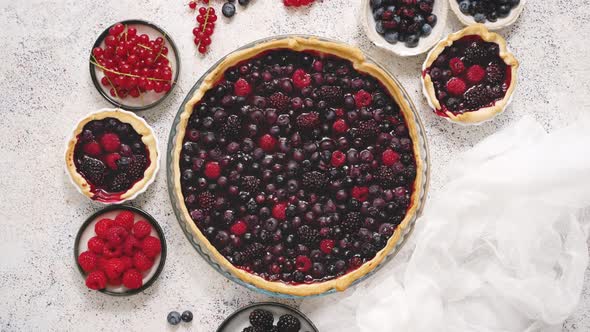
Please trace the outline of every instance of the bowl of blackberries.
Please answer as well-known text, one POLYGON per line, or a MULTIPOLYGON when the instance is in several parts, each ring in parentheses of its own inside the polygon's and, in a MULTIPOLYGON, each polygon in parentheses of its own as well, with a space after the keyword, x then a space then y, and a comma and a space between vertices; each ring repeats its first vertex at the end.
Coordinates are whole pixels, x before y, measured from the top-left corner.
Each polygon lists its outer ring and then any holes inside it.
POLYGON ((400 56, 415 56, 426 52, 440 40, 445 27, 448 10, 448 0, 361 0, 360 21, 368 38, 377 46, 400 56))
POLYGON ((514 23, 518 18, 522 12, 525 6, 526 0, 449 0, 451 9, 456 15, 459 20, 465 25, 470 25, 478 23, 484 24, 489 30, 495 30, 507 27, 514 23))
POLYGON ((298 310, 289 306, 279 303, 267 302, 257 303, 239 309, 226 318, 224 322, 218 327, 217 332, 318 332, 318 330, 310 320, 302 313, 298 310))

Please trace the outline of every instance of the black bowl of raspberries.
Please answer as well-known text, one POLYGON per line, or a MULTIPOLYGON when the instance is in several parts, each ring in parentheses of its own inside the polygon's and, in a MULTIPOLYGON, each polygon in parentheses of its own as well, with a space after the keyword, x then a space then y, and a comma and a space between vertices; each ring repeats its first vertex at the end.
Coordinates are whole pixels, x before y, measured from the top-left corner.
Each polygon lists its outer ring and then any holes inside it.
POLYGON ((401 56, 414 56, 427 52, 440 38, 445 27, 448 8, 448 1, 438 0, 363 0, 361 5, 360 18, 366 33, 370 40, 377 46, 401 56))
POLYGON ((89 64, 91 78, 98 91, 107 101, 116 106, 133 111, 139 111, 148 109, 157 105, 170 95, 176 84, 180 68, 180 60, 176 46, 168 33, 157 25, 143 20, 126 20, 114 24, 101 33, 94 44, 90 56, 89 64))
POLYGON ((218 327, 217 332, 315 332, 319 331, 310 320, 302 313, 298 310, 284 304, 271 302, 264 302, 262 303, 256 303, 239 309, 226 318, 224 322, 218 327))
POLYGON ((461 22, 465 25, 470 25, 478 23, 484 24, 488 29, 493 30, 504 28, 512 24, 517 20, 524 8, 526 0, 450 0, 450 4, 451 8, 461 22))

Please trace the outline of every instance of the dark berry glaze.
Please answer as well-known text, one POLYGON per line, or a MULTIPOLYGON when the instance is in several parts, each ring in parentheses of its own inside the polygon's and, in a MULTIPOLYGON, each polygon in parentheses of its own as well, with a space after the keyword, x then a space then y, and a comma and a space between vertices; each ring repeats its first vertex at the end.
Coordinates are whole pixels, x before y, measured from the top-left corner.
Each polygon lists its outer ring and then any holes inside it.
POLYGON ((475 111, 487 107, 493 106, 499 100, 503 99, 510 86, 511 80, 511 67, 502 60, 498 44, 484 41, 479 35, 468 35, 456 41, 450 46, 446 47, 430 67, 423 71, 422 75, 430 75, 435 89, 436 96, 442 107, 435 112, 441 116, 447 116, 446 111, 456 114, 475 111))
POLYGON ((235 266, 270 281, 280 281, 292 284, 320 282, 339 277, 357 268, 374 257, 384 247, 410 206, 416 172, 413 144, 402 112, 387 90, 374 78, 354 70, 350 62, 330 55, 278 49, 264 53, 227 70, 224 76, 195 106, 188 123, 180 157, 181 185, 185 204, 196 225, 221 254, 235 266))
POLYGON ((148 149, 142 141, 141 136, 134 130, 132 126, 115 118, 110 117, 100 120, 94 120, 87 123, 78 137, 74 152, 74 160, 78 173, 82 175, 90 185, 90 190, 94 194, 93 199, 104 202, 115 202, 121 200, 121 195, 131 188, 134 184, 143 178, 145 171, 151 163, 148 149))

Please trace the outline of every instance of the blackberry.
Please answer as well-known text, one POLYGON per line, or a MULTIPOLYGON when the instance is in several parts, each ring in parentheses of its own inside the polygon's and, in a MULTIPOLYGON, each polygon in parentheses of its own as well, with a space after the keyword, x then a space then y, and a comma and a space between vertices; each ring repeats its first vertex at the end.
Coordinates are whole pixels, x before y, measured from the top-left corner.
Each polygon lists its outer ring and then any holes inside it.
POLYGON ((488 51, 484 48, 484 45, 481 45, 476 42, 474 42, 468 46, 465 50, 465 61, 471 64, 475 64, 479 63, 485 59, 488 55, 488 51))
POLYGON ((242 254, 245 261, 251 261, 257 258, 260 258, 265 252, 265 246, 260 243, 256 242, 249 245, 244 249, 242 254))
POLYGON ((501 83, 504 79, 504 75, 503 71, 501 67, 498 63, 491 63, 486 69, 486 80, 490 83, 494 84, 501 83))
POLYGON ((264 330, 256 327, 250 326, 245 328, 241 331, 244 332, 264 332, 264 330))
POLYGON ((86 179, 92 183, 98 185, 102 184, 104 179, 104 173, 106 169, 105 164, 101 161, 97 159, 86 156, 84 156, 81 162, 81 168, 80 166, 81 171, 86 179))
POLYGON ((469 109, 477 109, 489 103, 490 101, 490 97, 488 92, 485 86, 481 85, 476 85, 471 88, 465 92, 464 97, 464 102, 465 106, 469 109))
POLYGON ((301 326, 299 319, 294 316, 289 314, 285 314, 280 317, 278 321, 277 325, 279 332, 297 332, 300 330, 301 326))
POLYGON ((303 178, 302 181, 304 186, 309 189, 314 190, 320 190, 324 187, 326 179, 326 177, 321 172, 317 171, 310 171, 312 172, 307 172, 303 174, 303 178))
POLYGON ((131 183, 129 179, 127 174, 123 172, 116 175, 111 181, 109 185, 109 187, 110 191, 115 192, 120 192, 125 190, 130 187, 131 183))
POLYGON ((203 192, 201 192, 197 197, 197 202, 199 207, 205 210, 210 209, 213 205, 215 201, 215 197, 214 196, 211 192, 207 191, 203 192))
POLYGON ((147 158, 143 155, 134 155, 131 162, 126 171, 130 180, 136 180, 142 178, 147 165, 147 158))
POLYGON ((241 129, 241 124, 239 119, 237 115, 232 115, 230 116, 229 116, 226 122, 222 125, 221 129, 221 133, 224 137, 229 138, 233 138, 237 137, 240 133, 241 129))
POLYGON ((272 313, 268 311, 260 309, 254 309, 249 315, 249 320, 252 326, 255 327, 264 328, 262 329, 270 328, 273 324, 274 319, 272 313))
POLYGON ((375 173, 376 178, 383 188, 390 188, 395 186, 395 174, 394 170, 390 167, 383 165, 379 167, 375 173))
POLYGON ((298 126, 302 129, 313 129, 317 127, 320 123, 319 113, 315 112, 311 112, 309 113, 304 113, 298 116, 296 120, 298 126))
POLYGON ((290 97, 280 92, 274 92, 268 99, 268 105, 272 108, 274 108, 280 111, 284 111, 285 110, 289 107, 290 103, 290 97))
POLYGON ((360 212, 349 212, 341 224, 342 229, 346 231, 348 233, 353 233, 357 231, 361 226, 363 222, 363 219, 360 212))
POLYGON ((259 179, 254 176, 244 176, 241 181, 241 189, 252 194, 257 192, 260 184, 260 179, 259 179))
POLYGON ((343 91, 341 87, 337 86, 322 86, 315 90, 319 100, 323 100, 331 104, 340 104, 343 99, 343 91))
POLYGON ((374 120, 369 120, 365 121, 362 121, 359 125, 355 134, 359 137, 364 139, 368 139, 375 138, 380 132, 379 124, 374 120))
POLYGON ((320 236, 319 232, 315 229, 307 225, 303 225, 297 230, 297 234, 301 242, 308 245, 312 245, 317 244, 320 238, 320 236))

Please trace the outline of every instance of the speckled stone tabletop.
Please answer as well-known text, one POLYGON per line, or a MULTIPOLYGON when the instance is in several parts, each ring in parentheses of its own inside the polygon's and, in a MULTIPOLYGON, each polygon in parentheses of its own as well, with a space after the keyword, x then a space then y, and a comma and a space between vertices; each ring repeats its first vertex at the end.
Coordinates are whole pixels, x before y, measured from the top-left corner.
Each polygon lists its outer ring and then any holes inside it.
MULTIPOLYGON (((89 112, 110 106, 95 90, 88 72, 88 54, 97 35, 112 23, 125 19, 140 18, 155 22, 168 31, 178 45, 182 64, 178 87, 168 99, 157 107, 140 113, 155 129, 162 152, 166 151, 167 139, 173 119, 185 94, 207 68, 223 55, 246 43, 268 36, 290 33, 303 33, 329 37, 358 46, 394 73, 414 100, 424 121, 431 148, 432 167, 431 192, 436 192, 442 184, 436 169, 443 169, 456 153, 467 149, 492 133, 526 115, 533 116, 549 130, 571 123, 580 112, 589 111, 590 75, 590 20, 587 0, 555 1, 529 1, 523 15, 513 26, 502 31, 521 64, 519 85, 509 110, 492 121, 478 127, 460 127, 439 119, 429 110, 420 92, 419 71, 425 56, 398 58, 376 48, 367 40, 357 22, 357 0, 321 0, 308 9, 285 9, 279 0, 253 0, 247 8, 240 8, 231 23, 222 18, 218 23, 210 52, 204 57, 196 54, 191 32, 195 21, 184 1, 108 1, 38 0, 16 1, 0 0, 0 40, 0 64, 0 240, 0 331, 150 330, 157 331, 171 330, 214 331, 223 318, 242 305, 269 299, 228 281, 208 266, 188 242, 175 219, 169 199, 164 171, 160 172, 155 183, 133 203, 151 213, 162 224, 168 243, 168 260, 161 276, 151 288, 137 296, 118 298, 87 290, 75 265, 72 252, 75 235, 84 219, 100 207, 79 194, 70 183, 64 170, 64 142, 75 122, 89 112), (173 328, 166 323, 168 311, 191 309, 195 316, 193 323, 173 328)), ((563 331, 590 331, 590 273, 587 273, 587 283, 577 309, 563 325, 563 331)), ((460 29, 459 23, 450 12, 447 32, 460 29)), ((219 9, 221 0, 212 0, 219 9)))

